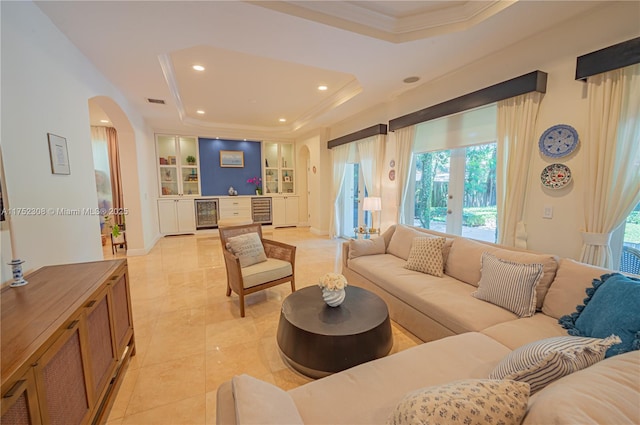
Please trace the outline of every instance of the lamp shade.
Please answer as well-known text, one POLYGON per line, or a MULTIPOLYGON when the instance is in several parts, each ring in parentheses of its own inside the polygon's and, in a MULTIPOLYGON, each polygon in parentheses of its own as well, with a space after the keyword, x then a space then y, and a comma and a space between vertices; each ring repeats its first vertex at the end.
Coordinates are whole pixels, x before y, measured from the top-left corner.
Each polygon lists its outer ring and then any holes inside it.
POLYGON ((381 211, 381 198, 379 197, 365 197, 363 201, 363 211, 381 211))

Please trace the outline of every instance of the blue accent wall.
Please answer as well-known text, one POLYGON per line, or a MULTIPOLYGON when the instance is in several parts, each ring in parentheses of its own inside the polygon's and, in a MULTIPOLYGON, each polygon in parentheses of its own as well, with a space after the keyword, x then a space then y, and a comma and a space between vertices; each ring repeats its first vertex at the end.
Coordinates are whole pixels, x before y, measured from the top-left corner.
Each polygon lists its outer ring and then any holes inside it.
POLYGON ((246 182, 250 178, 262 176, 261 157, 261 143, 254 141, 245 141, 199 138, 200 171, 202 196, 224 196, 228 195, 229 186, 233 186, 239 195, 255 195, 255 186, 246 182), (220 150, 244 151, 244 168, 238 168, 220 167, 220 150))

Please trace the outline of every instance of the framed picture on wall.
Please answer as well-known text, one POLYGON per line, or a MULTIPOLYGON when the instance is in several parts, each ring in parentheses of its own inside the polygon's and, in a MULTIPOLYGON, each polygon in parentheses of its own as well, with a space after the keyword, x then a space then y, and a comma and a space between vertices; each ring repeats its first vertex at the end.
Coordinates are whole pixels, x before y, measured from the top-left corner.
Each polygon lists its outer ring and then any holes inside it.
POLYGON ((70 175, 70 169, 66 138, 51 133, 47 133, 49 145, 51 168, 53 174, 63 174, 70 175))
POLYGON ((236 151, 220 150, 220 167, 227 167, 244 168, 244 151, 236 151))

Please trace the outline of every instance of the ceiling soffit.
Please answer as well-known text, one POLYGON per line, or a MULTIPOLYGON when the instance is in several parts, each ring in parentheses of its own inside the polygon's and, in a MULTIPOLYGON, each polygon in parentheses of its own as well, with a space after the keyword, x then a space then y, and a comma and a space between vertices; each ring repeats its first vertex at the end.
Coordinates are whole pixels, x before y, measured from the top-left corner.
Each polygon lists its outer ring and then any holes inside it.
POLYGON ((448 1, 248 1, 249 3, 364 35, 395 43, 401 43, 467 29, 489 18, 513 4, 519 0, 461 1, 448 1))
POLYGON ((232 130, 243 129, 271 133, 288 133, 298 130, 316 118, 346 102, 362 92, 362 88, 354 75, 207 46, 196 46, 159 55, 160 65, 182 123, 201 127, 232 130), (205 71, 200 74, 191 68, 195 63, 205 66, 205 71), (320 92, 317 88, 319 84, 328 85, 328 91, 320 92), (202 109, 206 114, 198 115, 196 109, 202 109), (279 122, 280 117, 287 118, 285 123, 279 122))

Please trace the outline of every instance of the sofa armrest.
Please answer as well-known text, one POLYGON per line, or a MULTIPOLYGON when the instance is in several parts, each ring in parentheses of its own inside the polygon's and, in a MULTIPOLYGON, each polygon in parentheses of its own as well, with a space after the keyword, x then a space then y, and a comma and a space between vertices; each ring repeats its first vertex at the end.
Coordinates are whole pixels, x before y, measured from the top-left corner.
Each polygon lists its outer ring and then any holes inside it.
POLYGON ((349 256, 349 241, 346 241, 342 243, 342 254, 341 261, 342 269, 343 269, 347 268, 347 264, 349 256))
POLYGON ((231 381, 226 381, 219 386, 216 395, 216 425, 236 425, 237 421, 235 409, 235 402, 233 396, 231 381))
POLYGON ((217 410, 222 408, 223 412, 216 419, 231 421, 235 418, 235 422, 228 423, 249 424, 280 425, 284 424, 297 425, 304 425, 296 405, 289 393, 272 384, 247 375, 243 374, 234 376, 229 384, 230 391, 226 388, 218 391, 217 401, 223 404, 217 406, 217 410), (228 412, 229 400, 233 402, 233 416, 228 412))

